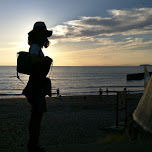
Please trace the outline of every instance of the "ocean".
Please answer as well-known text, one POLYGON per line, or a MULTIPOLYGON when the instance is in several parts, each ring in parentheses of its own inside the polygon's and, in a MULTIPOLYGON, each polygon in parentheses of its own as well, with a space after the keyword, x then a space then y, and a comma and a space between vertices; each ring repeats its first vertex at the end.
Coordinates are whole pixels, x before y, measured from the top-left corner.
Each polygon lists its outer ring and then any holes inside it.
MULTIPOLYGON (((125 87, 130 92, 136 92, 134 93, 141 92, 141 94, 144 90, 144 80, 136 81, 127 81, 127 74, 137 73, 144 72, 144 68, 141 66, 87 66, 53 66, 48 75, 48 77, 50 77, 52 81, 52 92, 56 94, 56 89, 59 88, 61 96, 62 95, 97 95, 100 87, 103 91, 103 94, 106 94, 106 88, 108 88, 110 94, 114 94, 118 91, 122 91, 125 87)), ((24 88, 28 80, 28 75, 20 74, 19 74, 21 79, 24 83, 24 84, 16 78, 16 67, 14 66, 0 66, 0 96, 22 96, 22 91, 24 88)), ((152 71, 152 67, 150 65, 147 70, 152 71)))

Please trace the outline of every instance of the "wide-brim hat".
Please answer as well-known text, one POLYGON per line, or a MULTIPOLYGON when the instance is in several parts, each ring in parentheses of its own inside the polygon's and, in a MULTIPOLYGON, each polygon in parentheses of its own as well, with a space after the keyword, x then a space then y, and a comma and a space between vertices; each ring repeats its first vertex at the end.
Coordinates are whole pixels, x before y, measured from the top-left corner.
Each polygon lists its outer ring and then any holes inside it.
POLYGON ((33 27, 33 30, 29 32, 29 33, 33 31, 41 30, 45 32, 46 32, 48 38, 49 37, 51 36, 53 32, 51 30, 47 30, 47 28, 44 22, 40 21, 38 22, 36 22, 33 27))

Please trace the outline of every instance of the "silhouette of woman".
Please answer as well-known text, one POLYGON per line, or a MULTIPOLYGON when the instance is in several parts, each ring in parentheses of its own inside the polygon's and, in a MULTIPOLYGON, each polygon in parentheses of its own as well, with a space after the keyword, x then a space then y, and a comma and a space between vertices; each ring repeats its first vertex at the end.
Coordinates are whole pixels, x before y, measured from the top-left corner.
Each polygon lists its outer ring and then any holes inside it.
MULTIPOLYGON (((47 73, 41 70, 39 72, 35 72, 31 73, 27 85, 23 91, 23 93, 26 97, 28 101, 31 105, 32 106, 31 113, 28 130, 29 130, 29 141, 27 145, 28 151, 29 152, 45 152, 45 150, 39 146, 40 126, 43 114, 43 113, 47 111, 45 96, 46 94, 51 95, 51 85, 49 79, 45 77, 47 73)), ((42 50, 43 47, 47 48, 49 45, 48 37, 52 36, 52 31, 48 31, 44 22, 36 22, 34 25, 33 30, 28 33, 28 44, 30 45, 29 52, 31 56, 31 61, 34 65, 38 66, 39 69, 45 69, 48 64, 47 69, 48 67, 47 71, 49 71, 50 66, 52 62, 52 59, 48 57, 44 57, 42 50), (44 62, 44 58, 45 60, 45 65, 44 62)))

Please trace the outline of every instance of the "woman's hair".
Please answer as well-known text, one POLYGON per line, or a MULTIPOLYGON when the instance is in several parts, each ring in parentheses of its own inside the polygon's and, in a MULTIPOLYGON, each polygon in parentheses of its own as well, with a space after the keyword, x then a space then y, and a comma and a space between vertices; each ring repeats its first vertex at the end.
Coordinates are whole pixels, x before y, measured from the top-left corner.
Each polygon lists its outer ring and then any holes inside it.
POLYGON ((28 33, 28 44, 30 45, 36 43, 37 44, 42 48, 43 47, 47 48, 48 47, 50 42, 49 41, 47 38, 46 33, 46 31, 40 30, 34 30, 28 33))

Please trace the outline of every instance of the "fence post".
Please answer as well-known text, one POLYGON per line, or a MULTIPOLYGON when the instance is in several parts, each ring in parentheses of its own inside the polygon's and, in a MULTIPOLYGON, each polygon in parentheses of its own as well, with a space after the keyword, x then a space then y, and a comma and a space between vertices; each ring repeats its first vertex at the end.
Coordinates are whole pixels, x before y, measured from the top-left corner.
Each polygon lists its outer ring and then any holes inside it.
POLYGON ((125 120, 124 121, 126 126, 127 120, 127 98, 126 91, 119 91, 121 92, 117 92, 117 96, 116 111, 116 125, 117 129, 119 124, 120 126, 119 121, 119 111, 121 111, 125 110, 125 120))

